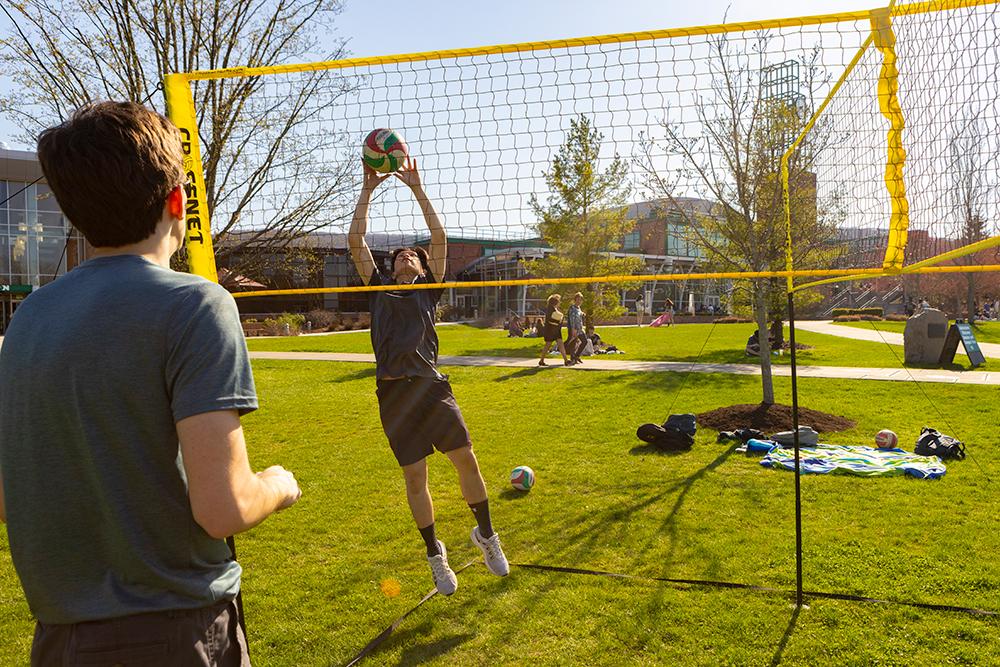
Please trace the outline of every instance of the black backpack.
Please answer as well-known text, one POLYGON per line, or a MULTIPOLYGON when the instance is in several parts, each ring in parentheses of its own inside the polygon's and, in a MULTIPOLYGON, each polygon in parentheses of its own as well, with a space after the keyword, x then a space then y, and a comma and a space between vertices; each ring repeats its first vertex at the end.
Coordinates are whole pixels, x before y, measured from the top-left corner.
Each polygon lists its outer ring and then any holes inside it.
POLYGON ((685 451, 690 450, 694 443, 694 436, 696 432, 696 421, 693 414, 682 414, 680 415, 671 415, 661 427, 655 424, 644 424, 637 429, 637 437, 642 440, 653 445, 663 451, 685 451))
POLYGON ((945 435, 930 427, 924 427, 916 443, 913 453, 924 456, 939 456, 942 460, 951 459, 963 460, 966 456, 964 443, 950 436, 945 435))

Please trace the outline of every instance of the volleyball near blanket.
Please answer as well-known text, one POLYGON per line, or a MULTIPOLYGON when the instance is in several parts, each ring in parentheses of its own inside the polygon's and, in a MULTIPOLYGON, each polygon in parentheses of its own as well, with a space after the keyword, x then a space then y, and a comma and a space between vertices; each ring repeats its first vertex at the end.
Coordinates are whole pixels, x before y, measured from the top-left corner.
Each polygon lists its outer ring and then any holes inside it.
POLYGON ((406 160, 408 153, 407 145, 401 136, 392 129, 380 128, 372 131, 368 134, 363 144, 362 156, 363 162, 379 173, 391 173, 400 168, 406 160))
POLYGON ((518 466, 512 470, 510 477, 510 483, 515 489, 523 491, 528 491, 533 487, 535 480, 535 476, 534 472, 530 467, 524 466, 518 466))
POLYGON ((898 443, 898 438, 896 433, 888 429, 883 429, 878 432, 875 437, 875 442, 878 448, 887 449, 892 449, 896 447, 898 443))

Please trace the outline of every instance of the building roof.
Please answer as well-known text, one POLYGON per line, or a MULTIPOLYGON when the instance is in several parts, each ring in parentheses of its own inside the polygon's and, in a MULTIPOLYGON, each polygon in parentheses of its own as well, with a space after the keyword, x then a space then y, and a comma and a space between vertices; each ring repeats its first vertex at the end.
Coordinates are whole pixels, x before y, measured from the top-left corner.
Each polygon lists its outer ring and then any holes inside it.
POLYGON ((44 182, 44 177, 35 152, 5 149, 0 149, 0 180, 30 182, 41 178, 44 182))
POLYGON ((637 202, 630 205, 626 214, 626 218, 640 220, 660 217, 656 213, 669 211, 678 208, 690 213, 698 213, 708 215, 712 214, 716 203, 707 200, 691 197, 677 197, 673 201, 665 198, 656 200, 637 202), (674 206, 675 201, 678 206, 674 206))

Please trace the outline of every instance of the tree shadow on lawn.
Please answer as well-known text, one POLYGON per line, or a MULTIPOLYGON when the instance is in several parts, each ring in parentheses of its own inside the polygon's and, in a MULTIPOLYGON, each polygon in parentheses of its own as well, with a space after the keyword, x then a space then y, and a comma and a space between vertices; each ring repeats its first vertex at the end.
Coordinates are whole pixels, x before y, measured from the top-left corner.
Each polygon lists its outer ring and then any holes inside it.
POLYGON ((667 411, 674 413, 700 412, 704 410, 685 407, 683 400, 688 390, 700 395, 708 388, 719 398, 708 409, 736 403, 758 402, 760 393, 760 377, 755 375, 719 373, 702 373, 681 370, 643 373, 632 373, 611 378, 607 378, 606 382, 618 382, 632 389, 650 393, 650 405, 661 411, 662 418, 653 418, 649 421, 664 421, 668 416, 667 411), (755 400, 747 399, 756 396, 755 400))
MULTIPOLYGON (((602 510, 592 511, 583 519, 578 515, 567 516, 563 523, 547 529, 550 534, 560 536, 565 546, 550 552, 545 556, 547 565, 579 567, 596 567, 586 559, 597 542, 617 544, 624 543, 625 536, 619 533, 628 532, 630 517, 680 490, 680 494, 664 521, 665 524, 670 523, 684 502, 686 495, 693 485, 707 473, 721 465, 735 450, 734 444, 711 462, 686 477, 666 487, 656 487, 655 491, 629 505, 615 505, 602 510), (616 528, 618 534, 612 535, 611 526, 616 528)), ((538 604, 549 592, 563 585, 561 577, 553 577, 531 588, 519 605, 520 613, 530 615, 538 604)), ((649 562, 641 556, 650 545, 632 553, 636 565, 649 562)), ((498 641, 503 642, 515 632, 515 627, 507 627, 498 641)), ((633 488, 641 489, 643 485, 634 485, 633 488)), ((490 595, 490 591, 484 591, 483 595, 490 595)), ((658 537, 658 532, 650 541, 658 537)))
MULTIPOLYGON (((636 547, 632 552, 633 560, 637 565, 649 562, 644 556, 652 547, 654 540, 659 541, 666 534, 670 542, 667 558, 661 559, 669 569, 676 543, 675 519, 692 487, 708 473, 719 467, 732 455, 736 448, 734 443, 712 461, 686 477, 641 498, 630 504, 618 504, 604 509, 593 511, 583 521, 577 516, 568 517, 563 525, 554 527, 550 533, 563 536, 564 546, 551 552, 549 556, 554 562, 546 564, 576 566, 585 560, 587 555, 593 552, 598 542, 623 543, 626 535, 612 535, 612 527, 619 533, 628 532, 631 517, 675 493, 678 494, 673 506, 663 518, 661 529, 653 533, 644 545, 636 547)), ((668 569, 661 576, 670 574, 668 569)))

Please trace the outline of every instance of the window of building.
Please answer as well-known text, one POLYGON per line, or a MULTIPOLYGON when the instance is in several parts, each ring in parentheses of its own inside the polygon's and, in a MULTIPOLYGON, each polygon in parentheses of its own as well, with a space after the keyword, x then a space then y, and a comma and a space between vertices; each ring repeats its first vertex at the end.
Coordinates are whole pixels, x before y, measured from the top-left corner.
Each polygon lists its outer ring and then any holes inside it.
POLYGON ((641 247, 640 231, 636 230, 625 235, 623 245, 625 251, 632 251, 639 250, 641 247))

